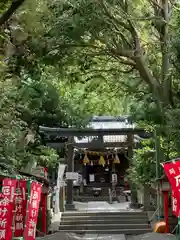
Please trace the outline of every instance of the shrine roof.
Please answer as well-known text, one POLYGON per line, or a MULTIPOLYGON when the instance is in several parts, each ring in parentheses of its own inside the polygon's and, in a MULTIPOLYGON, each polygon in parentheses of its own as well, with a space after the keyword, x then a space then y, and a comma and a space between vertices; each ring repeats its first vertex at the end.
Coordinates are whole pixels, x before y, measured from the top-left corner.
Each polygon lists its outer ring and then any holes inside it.
POLYGON ((39 126, 39 133, 43 135, 43 137, 46 141, 47 145, 56 149, 64 148, 65 144, 67 141, 68 137, 74 136, 74 144, 75 148, 79 149, 90 148, 94 149, 95 148, 115 148, 119 149, 125 147, 126 149, 128 145, 127 136, 133 135, 133 140, 135 144, 140 142, 141 140, 151 137, 153 133, 148 133, 145 129, 137 127, 130 116, 119 116, 115 117, 111 116, 93 116, 88 122, 85 128, 80 128, 68 127, 66 128, 39 126))
POLYGON ((46 184, 44 185, 49 185, 49 181, 45 178, 40 176, 34 175, 36 174, 28 173, 23 171, 19 171, 19 172, 21 175, 22 176, 23 176, 36 179, 37 181, 46 184))
POLYGON ((90 122, 126 122, 124 121, 132 122, 132 118, 130 116, 126 115, 124 116, 93 116, 90 120, 90 122))
POLYGON ((4 163, 0 163, 0 177, 2 178, 6 178, 6 177, 10 178, 14 178, 19 176, 21 178, 25 177, 23 178, 35 179, 40 182, 46 184, 44 185, 49 185, 49 181, 46 178, 38 176, 32 174, 17 170, 18 169, 11 168, 13 167, 4 163))
MULTIPOLYGON (((87 126, 87 128, 96 129, 117 129, 133 129, 135 128, 135 124, 132 122, 131 117, 127 116, 118 117, 106 116, 94 116, 91 120, 87 126)), ((126 142, 127 138, 127 135, 105 135, 104 137, 103 135, 103 140, 105 143, 112 142, 126 142)), ((88 143, 97 138, 95 137, 97 136, 91 136, 89 137, 84 137, 80 139, 76 137, 75 138, 75 142, 78 143, 88 143)), ((134 141, 138 143, 141 137, 137 135, 134 136, 134 141)))

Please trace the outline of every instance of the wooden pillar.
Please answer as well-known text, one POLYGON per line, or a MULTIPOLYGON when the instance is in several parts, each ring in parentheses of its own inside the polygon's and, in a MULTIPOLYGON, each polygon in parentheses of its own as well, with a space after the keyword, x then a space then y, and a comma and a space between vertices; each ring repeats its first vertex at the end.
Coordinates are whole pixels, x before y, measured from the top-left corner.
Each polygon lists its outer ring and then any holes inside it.
POLYGON ((64 206, 65 196, 64 198, 65 194, 65 187, 63 186, 60 187, 60 192, 59 196, 60 196, 59 206, 60 212, 64 212, 64 206))
POLYGON ((99 144, 103 145, 104 141, 104 139, 103 135, 98 135, 98 140, 99 144))
POLYGON ((117 198, 116 195, 116 183, 113 179, 112 176, 113 178, 113 174, 117 174, 116 173, 115 163, 113 161, 112 166, 112 172, 111 176, 112 180, 112 193, 111 191, 112 195, 112 203, 114 200, 115 202, 117 198))
MULTIPOLYGON (((74 152, 74 145, 73 147, 74 140, 73 142, 74 138, 73 137, 69 137, 68 139, 67 150, 67 172, 74 172, 74 156, 73 158, 74 152)), ((73 197, 73 180, 69 179, 67 179, 67 188, 66 203, 66 207, 65 205, 66 210, 74 210, 73 197)))
MULTIPOLYGON (((155 144, 155 150, 156 166, 156 179, 159 179, 160 177, 160 158, 162 161, 161 157, 161 153, 160 140, 160 129, 156 127, 155 130, 154 134, 155 144)), ((162 210, 162 198, 160 194, 160 183, 158 180, 157 185, 157 209, 158 219, 160 219, 162 215, 163 211, 162 210)))
MULTIPOLYGON (((84 178, 84 165, 85 164, 81 163, 81 175, 82 179, 81 177, 80 188, 80 192, 79 193, 80 195, 83 194, 84 190, 83 180, 84 178)), ((80 162, 80 159, 79 160, 80 162)))
MULTIPOLYGON (((133 150, 134 142, 134 138, 133 134, 129 133, 127 136, 128 148, 128 158, 130 162, 129 164, 133 164, 133 150)), ((138 207, 137 194, 136 186, 132 183, 130 183, 131 191, 131 202, 130 207, 132 208, 136 208, 138 207)))
POLYGON ((46 215, 47 209, 47 194, 46 193, 42 193, 42 227, 41 231, 46 235, 47 231, 47 225, 46 221, 47 217, 46 215))

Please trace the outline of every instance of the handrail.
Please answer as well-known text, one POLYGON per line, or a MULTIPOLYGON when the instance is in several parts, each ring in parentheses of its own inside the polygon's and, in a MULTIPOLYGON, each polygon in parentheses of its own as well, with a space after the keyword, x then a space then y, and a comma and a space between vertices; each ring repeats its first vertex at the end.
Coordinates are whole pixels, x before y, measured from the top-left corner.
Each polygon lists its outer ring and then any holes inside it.
POLYGON ((65 183, 64 174, 66 166, 65 164, 59 164, 58 171, 57 183, 55 193, 55 213, 59 213, 60 211, 60 201, 59 203, 60 199, 60 194, 63 194, 61 190, 60 192, 61 187, 64 187, 65 183))
POLYGON ((149 221, 150 222, 152 222, 153 219, 156 214, 159 210, 159 208, 157 208, 150 218, 149 221))

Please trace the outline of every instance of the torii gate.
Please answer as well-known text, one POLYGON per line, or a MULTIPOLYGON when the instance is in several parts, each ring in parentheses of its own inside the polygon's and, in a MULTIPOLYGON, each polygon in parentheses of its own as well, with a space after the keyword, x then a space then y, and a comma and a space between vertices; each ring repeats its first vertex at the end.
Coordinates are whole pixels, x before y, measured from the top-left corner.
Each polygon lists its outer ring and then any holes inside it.
MULTIPOLYGON (((74 137, 79 137, 98 136, 99 141, 95 144, 97 148, 107 148, 127 147, 128 151, 128 159, 131 160, 133 156, 133 149, 135 145, 134 140, 134 135, 139 135, 147 137, 153 136, 151 133, 147 133, 144 129, 140 128, 132 128, 110 129, 93 129, 87 128, 83 129, 69 128, 52 128, 41 126, 39 128, 40 133, 46 135, 44 136, 49 136, 64 137, 68 138, 68 141, 64 143, 58 143, 58 147, 61 148, 67 146, 67 155, 66 153, 67 161, 67 172, 74 172, 73 165, 73 159, 74 147, 83 148, 93 148, 94 146, 92 142, 84 143, 74 143, 74 137), (127 142, 110 142, 106 143, 103 141, 103 137, 109 135, 127 135, 127 142)), ((68 179, 67 184, 67 191, 66 210, 70 210, 74 209, 73 200, 73 181, 68 179)), ((131 207, 137 207, 137 197, 136 190, 132 188, 131 190, 132 194, 131 199, 131 207)))

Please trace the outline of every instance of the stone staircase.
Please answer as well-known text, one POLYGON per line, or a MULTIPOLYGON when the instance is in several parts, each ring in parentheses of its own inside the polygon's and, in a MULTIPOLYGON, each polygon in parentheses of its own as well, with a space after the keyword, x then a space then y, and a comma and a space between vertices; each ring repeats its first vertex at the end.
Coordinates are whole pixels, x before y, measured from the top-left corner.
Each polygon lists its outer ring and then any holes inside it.
POLYGON ((62 214, 60 225, 59 227, 59 231, 66 232, 71 232, 79 234, 116 234, 120 234, 133 235, 146 233, 152 231, 150 224, 148 222, 148 218, 146 212, 134 211, 124 211, 122 212, 66 212, 62 214))

